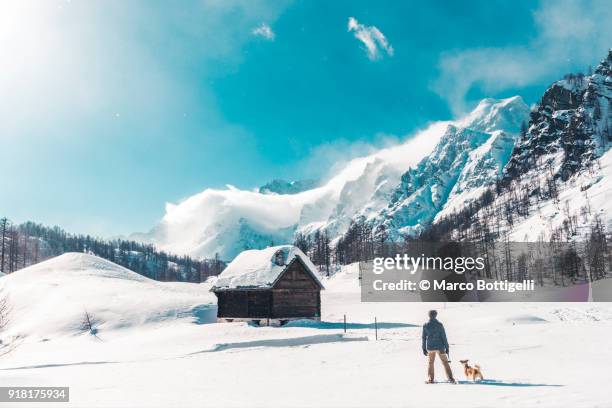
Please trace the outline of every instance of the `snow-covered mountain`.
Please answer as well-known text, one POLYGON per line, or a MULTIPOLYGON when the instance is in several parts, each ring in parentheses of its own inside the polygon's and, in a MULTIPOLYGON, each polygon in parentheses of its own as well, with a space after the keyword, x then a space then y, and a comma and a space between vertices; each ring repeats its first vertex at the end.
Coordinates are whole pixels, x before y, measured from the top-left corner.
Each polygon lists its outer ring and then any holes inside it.
POLYGON ((528 115, 528 108, 519 96, 501 101, 489 99, 483 100, 474 111, 463 120, 454 125, 449 125, 440 141, 432 153, 402 175, 400 184, 393 193, 388 205, 375 216, 371 221, 375 226, 384 225, 392 238, 397 239, 403 234, 415 234, 425 229, 438 215, 463 206, 468 202, 480 196, 485 188, 493 183, 500 175, 511 153, 522 123, 528 115))
POLYGON ((353 220, 365 220, 376 225, 385 224, 396 235, 418 230, 432 221, 440 211, 464 201, 495 180, 511 151, 522 122, 528 118, 528 108, 519 96, 503 100, 485 99, 468 115, 456 121, 436 122, 409 138, 405 142, 350 161, 334 175, 317 187, 290 194, 243 190, 230 186, 223 190, 207 189, 177 204, 168 204, 164 218, 150 233, 138 236, 169 252, 211 257, 217 252, 223 259, 231 259, 244 249, 265 247, 271 245, 292 242, 296 232, 311 234, 318 230, 326 230, 332 239, 342 236, 353 220))
POLYGON ((318 183, 318 180, 311 179, 291 181, 288 181, 280 179, 275 179, 260 187, 258 191, 265 194, 294 194, 308 190, 316 187, 318 183))
POLYGON ((552 84, 544 94, 539 105, 532 111, 528 131, 517 143, 503 172, 503 176, 495 192, 488 197, 488 202, 479 205, 471 213, 464 208, 458 222, 449 217, 450 212, 439 214, 437 219, 447 232, 452 229, 451 238, 462 238, 480 235, 473 227, 500 232, 515 241, 557 238, 563 240, 580 239, 598 229, 609 227, 612 211, 612 152, 610 148, 612 144, 612 49, 591 75, 568 75, 563 79, 552 84))

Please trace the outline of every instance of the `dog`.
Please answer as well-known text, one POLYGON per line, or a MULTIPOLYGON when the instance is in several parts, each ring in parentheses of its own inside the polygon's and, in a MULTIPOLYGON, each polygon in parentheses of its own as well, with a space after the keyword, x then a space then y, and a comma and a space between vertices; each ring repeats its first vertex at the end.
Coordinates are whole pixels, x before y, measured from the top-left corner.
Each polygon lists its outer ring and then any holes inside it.
POLYGON ((460 360, 460 362, 464 367, 464 372, 467 378, 472 380, 473 381, 480 381, 484 379, 479 365, 474 365, 474 367, 471 367, 468 363, 469 360, 465 359, 467 360, 460 360))

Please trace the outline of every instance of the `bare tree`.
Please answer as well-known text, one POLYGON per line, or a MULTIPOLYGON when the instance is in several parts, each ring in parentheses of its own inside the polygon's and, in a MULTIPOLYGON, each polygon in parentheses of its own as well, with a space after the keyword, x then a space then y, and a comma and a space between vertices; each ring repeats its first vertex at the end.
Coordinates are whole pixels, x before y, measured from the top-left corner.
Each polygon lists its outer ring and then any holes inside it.
POLYGON ((6 252, 6 244, 8 231, 10 224, 7 218, 5 217, 0 219, 0 271, 4 271, 5 256, 6 252))
POLYGON ((81 330, 84 331, 89 332, 90 335, 96 336, 98 332, 97 325, 97 321, 91 316, 87 310, 84 311, 83 319, 81 323, 81 330))
MULTIPOLYGON (((8 295, 0 288, 0 335, 3 331, 3 330, 7 325, 9 321, 9 315, 10 309, 8 299, 8 295)), ((9 344, 5 344, 0 338, 0 357, 12 351, 14 347, 9 344)))
POLYGON ((9 308, 8 297, 4 291, 0 289, 0 332, 5 328, 8 323, 9 308))

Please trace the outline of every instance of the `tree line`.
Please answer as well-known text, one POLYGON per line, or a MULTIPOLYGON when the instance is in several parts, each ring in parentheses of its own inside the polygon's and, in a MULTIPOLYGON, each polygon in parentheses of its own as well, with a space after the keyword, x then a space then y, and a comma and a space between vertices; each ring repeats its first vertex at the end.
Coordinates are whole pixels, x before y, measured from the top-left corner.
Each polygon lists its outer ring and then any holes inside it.
POLYGON ((218 275, 227 265, 216 256, 212 259, 194 259, 188 256, 181 256, 157 250, 153 245, 122 239, 107 240, 87 235, 69 233, 57 226, 51 227, 29 221, 21 224, 12 223, 8 218, 4 217, 0 219, 0 272, 11 273, 67 252, 75 252, 90 253, 120 265, 149 278, 161 281, 174 281, 197 282, 205 281, 208 277, 218 275))
POLYGON ((297 232, 294 245, 301 249, 324 274, 330 275, 342 265, 358 262, 371 260, 376 257, 385 257, 397 253, 398 248, 404 246, 404 241, 397 242, 390 240, 385 225, 380 225, 375 227, 361 219, 351 220, 347 230, 344 234, 332 242, 329 237, 328 231, 322 231, 318 230, 309 235, 297 232))

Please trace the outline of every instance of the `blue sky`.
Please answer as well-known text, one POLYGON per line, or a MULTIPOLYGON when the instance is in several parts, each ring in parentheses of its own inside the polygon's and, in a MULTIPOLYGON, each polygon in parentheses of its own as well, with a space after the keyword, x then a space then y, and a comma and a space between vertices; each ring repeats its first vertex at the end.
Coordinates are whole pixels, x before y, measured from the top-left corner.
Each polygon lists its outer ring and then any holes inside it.
POLYGON ((400 140, 432 120, 449 119, 471 108, 482 97, 506 97, 519 94, 533 104, 548 84, 565 73, 596 65, 612 44, 612 15, 608 1, 406 1, 207 1, 185 2, 106 1, 90 2, 50 0, 46 2, 4 2, 0 8, 0 175, 0 214, 19 222, 28 219, 62 226, 70 230, 107 236, 147 230, 163 215, 165 202, 174 202, 209 187, 223 187, 226 183, 249 189, 277 177, 289 179, 323 177, 333 164, 393 140, 400 140))

